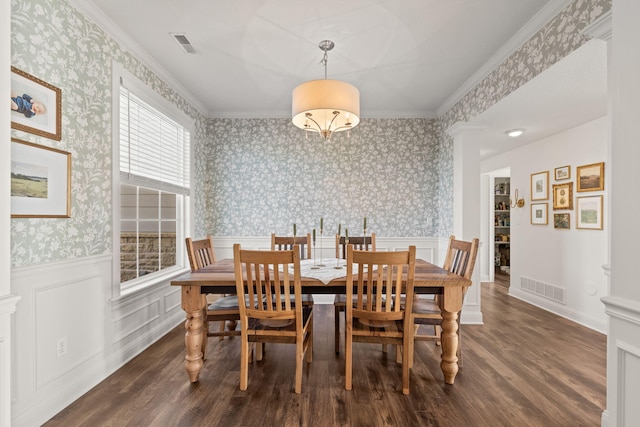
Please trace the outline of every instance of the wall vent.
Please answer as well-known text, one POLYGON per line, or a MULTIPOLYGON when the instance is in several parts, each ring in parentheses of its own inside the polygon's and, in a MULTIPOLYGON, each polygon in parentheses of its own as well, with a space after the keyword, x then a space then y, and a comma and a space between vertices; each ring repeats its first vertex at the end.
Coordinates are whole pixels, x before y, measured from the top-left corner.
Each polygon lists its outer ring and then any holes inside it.
POLYGON ((187 37, 186 34, 180 33, 170 33, 170 34, 176 41, 185 52, 188 53, 193 54, 197 52, 187 37))
POLYGON ((521 289, 526 291, 551 300, 562 304, 566 304, 566 289, 561 287, 545 283, 534 279, 521 276, 521 289))

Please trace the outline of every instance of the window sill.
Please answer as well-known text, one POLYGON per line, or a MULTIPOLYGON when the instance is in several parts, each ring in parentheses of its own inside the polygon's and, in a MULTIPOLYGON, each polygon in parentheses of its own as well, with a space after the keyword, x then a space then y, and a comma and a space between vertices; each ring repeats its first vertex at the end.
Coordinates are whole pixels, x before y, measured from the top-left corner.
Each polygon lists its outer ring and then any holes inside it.
POLYGON ((156 291, 163 286, 168 286, 170 281, 190 271, 190 268, 179 268, 178 267, 147 280, 143 280, 124 289, 120 289, 120 295, 111 299, 112 309, 116 309, 132 301, 150 294, 156 291))

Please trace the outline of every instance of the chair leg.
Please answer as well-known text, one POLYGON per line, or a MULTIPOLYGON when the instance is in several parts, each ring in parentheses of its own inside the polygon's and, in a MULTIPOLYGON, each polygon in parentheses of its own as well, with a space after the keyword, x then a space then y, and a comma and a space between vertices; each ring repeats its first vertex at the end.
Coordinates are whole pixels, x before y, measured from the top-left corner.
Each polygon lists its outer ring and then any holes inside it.
POLYGON ((304 355, 304 340, 299 337, 296 341, 296 359, 295 382, 295 394, 301 394, 302 376, 302 371, 304 355))
POLYGON ((244 336, 242 336, 241 350, 240 365, 241 363, 240 372, 240 390, 244 391, 247 390, 248 382, 248 374, 249 352, 249 347, 248 338, 245 334, 244 336))
MULTIPOLYGON (((409 395, 409 385, 410 367, 409 356, 411 351, 411 347, 412 335, 409 333, 405 333, 403 337, 402 353, 402 385, 403 389, 402 391, 404 395, 409 395)), ((408 330, 404 332, 409 332, 408 330)))
MULTIPOLYGON (((220 323, 219 330, 220 332, 224 332, 225 328, 225 321, 221 321, 220 323)), ((224 336, 219 336, 219 341, 222 341, 224 338, 224 336)))
POLYGON ((339 306, 335 305, 334 306, 334 321, 335 325, 334 332, 335 337, 334 338, 335 342, 334 343, 335 354, 339 354, 340 342, 340 314, 341 310, 339 306))
POLYGON ((209 327, 209 323, 207 319, 206 294, 205 296, 203 293, 203 295, 205 302, 205 306, 203 310, 203 325, 202 338, 201 347, 203 356, 202 357, 203 361, 206 360, 206 350, 208 339, 209 327))
POLYGON ((345 328, 346 332, 345 339, 345 390, 352 390, 352 339, 351 330, 352 326, 345 321, 345 328))

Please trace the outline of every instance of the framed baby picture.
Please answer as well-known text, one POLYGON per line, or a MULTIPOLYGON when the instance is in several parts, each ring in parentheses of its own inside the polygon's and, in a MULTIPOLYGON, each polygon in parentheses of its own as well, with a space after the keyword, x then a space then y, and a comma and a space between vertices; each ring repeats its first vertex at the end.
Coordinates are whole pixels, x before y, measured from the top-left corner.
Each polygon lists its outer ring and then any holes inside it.
POLYGON ((56 140, 61 140, 61 90, 56 87, 12 66, 11 71, 11 128, 56 140))

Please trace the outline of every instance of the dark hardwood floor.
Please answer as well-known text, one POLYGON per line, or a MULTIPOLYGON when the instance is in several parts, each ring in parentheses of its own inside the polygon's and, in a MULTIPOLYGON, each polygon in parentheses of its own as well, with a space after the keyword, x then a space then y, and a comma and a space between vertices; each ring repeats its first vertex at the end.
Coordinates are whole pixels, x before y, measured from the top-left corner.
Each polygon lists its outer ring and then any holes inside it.
POLYGON ((401 368, 394 360, 393 354, 385 355, 379 345, 354 344, 354 382, 352 391, 344 391, 344 352, 337 356, 333 349, 333 306, 316 304, 313 361, 304 371, 302 395, 294 394, 294 348, 289 345, 268 344, 264 361, 251 364, 248 391, 239 392, 239 338, 226 338, 222 343, 210 337, 209 354, 198 383, 190 383, 184 370, 184 327, 178 327, 50 420, 45 426, 386 426, 598 426, 605 403, 605 336, 508 296, 506 287, 485 282, 482 287, 483 325, 463 325, 463 363, 454 385, 445 385, 439 365, 440 348, 429 342, 417 343, 409 397, 401 394, 401 368))

